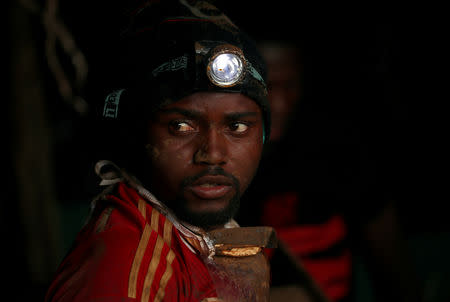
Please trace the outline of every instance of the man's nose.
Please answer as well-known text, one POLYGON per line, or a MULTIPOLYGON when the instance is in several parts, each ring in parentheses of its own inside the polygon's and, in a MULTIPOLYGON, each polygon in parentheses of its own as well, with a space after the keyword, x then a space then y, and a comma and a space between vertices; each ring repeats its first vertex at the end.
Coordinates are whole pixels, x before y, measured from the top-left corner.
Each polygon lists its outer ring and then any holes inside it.
POLYGON ((228 158, 228 153, 227 148, 226 139, 223 133, 214 127, 209 128, 202 137, 198 149, 195 153, 194 158, 194 162, 198 164, 217 165, 223 165, 227 162, 228 158))

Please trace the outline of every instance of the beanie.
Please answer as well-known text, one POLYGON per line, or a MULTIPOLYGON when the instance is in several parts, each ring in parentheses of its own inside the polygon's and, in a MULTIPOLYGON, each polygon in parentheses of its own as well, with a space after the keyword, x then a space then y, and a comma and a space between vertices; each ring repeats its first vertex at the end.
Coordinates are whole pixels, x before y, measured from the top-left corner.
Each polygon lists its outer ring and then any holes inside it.
POLYGON ((253 40, 236 26, 218 9, 207 1, 165 0, 163 1, 147 1, 131 11, 118 41, 114 45, 114 52, 108 73, 108 84, 103 102, 97 108, 100 124, 99 146, 108 149, 101 151, 122 166, 134 170, 139 169, 140 164, 138 159, 145 154, 135 154, 142 151, 143 142, 138 140, 145 137, 145 121, 160 108, 196 92, 217 92, 240 93, 255 101, 260 106, 263 117, 263 141, 267 141, 270 134, 270 109, 267 95, 265 63, 253 40), (128 156, 131 149, 135 156, 128 156))
POLYGON ((242 93, 256 102, 262 109, 264 121, 264 140, 269 136, 270 126, 270 110, 267 95, 265 63, 252 40, 213 5, 205 1, 189 1, 184 0, 170 1, 148 1, 133 11, 129 21, 121 36, 120 53, 116 60, 116 73, 114 77, 114 87, 105 98, 101 114, 103 119, 113 119, 125 122, 139 118, 142 113, 146 114, 196 92, 203 91, 242 93))

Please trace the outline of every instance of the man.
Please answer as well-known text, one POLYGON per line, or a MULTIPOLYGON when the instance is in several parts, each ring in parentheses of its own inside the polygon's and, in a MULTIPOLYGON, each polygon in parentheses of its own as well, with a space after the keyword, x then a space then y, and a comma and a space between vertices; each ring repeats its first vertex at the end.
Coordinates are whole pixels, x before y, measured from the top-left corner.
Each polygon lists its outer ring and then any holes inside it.
POLYGON ((242 198, 242 206, 238 219, 242 225, 266 225, 274 227, 280 242, 279 247, 270 258, 271 268, 272 301, 285 301, 285 289, 293 290, 296 284, 303 282, 305 272, 309 275, 329 300, 334 302, 353 301, 363 298, 385 301, 421 301, 420 285, 416 279, 414 267, 395 207, 395 203, 387 193, 386 175, 380 175, 379 153, 374 153, 373 143, 363 143, 370 136, 364 131, 364 137, 356 135, 358 127, 344 122, 345 116, 339 115, 342 121, 331 118, 338 113, 326 108, 320 108, 321 114, 310 104, 323 104, 320 98, 321 92, 303 94, 302 80, 304 71, 301 67, 305 49, 299 49, 300 41, 277 39, 279 28, 272 40, 264 30, 265 36, 260 38, 260 50, 267 62, 268 74, 268 98, 271 103, 272 125, 270 148, 266 148, 253 184, 242 198), (360 285, 368 284, 371 291, 360 285), (367 270, 363 276, 360 266, 367 270), (322 114, 328 110, 328 116, 322 114))
POLYGON ((118 84, 115 90, 108 94, 102 107, 103 121, 107 132, 113 136, 108 146, 115 161, 100 161, 96 167, 97 173, 109 187, 94 201, 91 217, 78 235, 72 249, 61 264, 47 294, 46 301, 267 301, 268 279, 265 259, 260 250, 268 241, 259 233, 238 244, 229 234, 240 234, 229 230, 238 226, 233 217, 238 210, 240 197, 250 183, 257 169, 263 146, 270 132, 270 113, 266 95, 264 64, 252 43, 231 21, 213 6, 205 2, 188 2, 180 0, 155 4, 151 1, 133 11, 132 17, 121 44, 125 46, 116 69, 112 74, 118 84), (237 261, 215 255, 246 256, 237 261), (235 263, 240 260, 237 270, 235 263))
POLYGON ((268 95, 271 111, 271 131, 270 142, 276 144, 286 140, 286 136, 290 129, 294 128, 292 124, 299 109, 301 100, 303 96, 303 65, 300 47, 294 42, 285 41, 275 40, 263 40, 258 42, 258 48, 266 62, 267 66, 267 83, 269 87, 268 95))

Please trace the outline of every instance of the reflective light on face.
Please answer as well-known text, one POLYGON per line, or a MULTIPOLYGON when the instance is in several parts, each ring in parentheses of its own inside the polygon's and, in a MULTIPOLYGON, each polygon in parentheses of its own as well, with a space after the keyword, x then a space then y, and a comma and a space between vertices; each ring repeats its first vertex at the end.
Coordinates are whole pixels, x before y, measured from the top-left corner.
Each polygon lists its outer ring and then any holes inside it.
POLYGON ((241 59, 237 55, 230 53, 224 53, 217 56, 210 64, 210 68, 209 70, 211 78, 216 85, 221 86, 230 86, 236 83, 240 78, 243 71, 243 64, 241 59))

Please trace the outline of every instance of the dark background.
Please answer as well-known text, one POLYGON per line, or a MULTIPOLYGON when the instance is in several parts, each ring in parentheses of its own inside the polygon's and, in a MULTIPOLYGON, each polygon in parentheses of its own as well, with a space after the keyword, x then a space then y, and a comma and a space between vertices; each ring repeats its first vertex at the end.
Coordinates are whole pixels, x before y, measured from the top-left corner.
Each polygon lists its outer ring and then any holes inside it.
MULTIPOLYGON (((321 113, 321 129, 309 129, 319 136, 339 123, 346 129, 358 133, 355 144, 364 144, 376 160, 379 177, 398 204, 400 217, 418 261, 417 265, 427 278, 437 277, 448 264, 445 254, 449 249, 450 220, 445 205, 448 200, 448 165, 446 93, 448 73, 446 64, 448 53, 444 47, 448 38, 445 24, 438 7, 393 7, 385 5, 369 6, 337 6, 329 7, 289 1, 255 2, 250 5, 243 1, 215 1, 238 26, 257 38, 267 36, 293 38, 301 44, 304 53, 305 79, 304 101, 308 110, 321 113)), ((3 262, 7 273, 5 286, 14 301, 23 301, 30 297, 41 299, 52 274, 83 222, 88 210, 90 200, 99 190, 93 168, 98 156, 94 149, 98 134, 93 131, 92 109, 82 115, 59 94, 55 77, 48 68, 45 52, 46 31, 42 22, 43 1, 8 1, 4 23, 6 32, 3 38, 4 59, 8 74, 3 91, 6 104, 2 121, 6 134, 3 139, 6 152, 5 186, 0 211, 3 262), (33 140, 22 140, 23 133, 31 136, 33 140), (25 149, 34 160, 27 161, 25 149)), ((121 26, 122 6, 104 1, 63 1, 58 5, 58 16, 67 27, 90 67, 86 84, 73 92, 84 98, 89 106, 97 96, 94 88, 102 83, 101 73, 115 44, 113 33, 121 26)), ((70 80, 74 71, 69 57, 59 45, 57 54, 70 80)))

